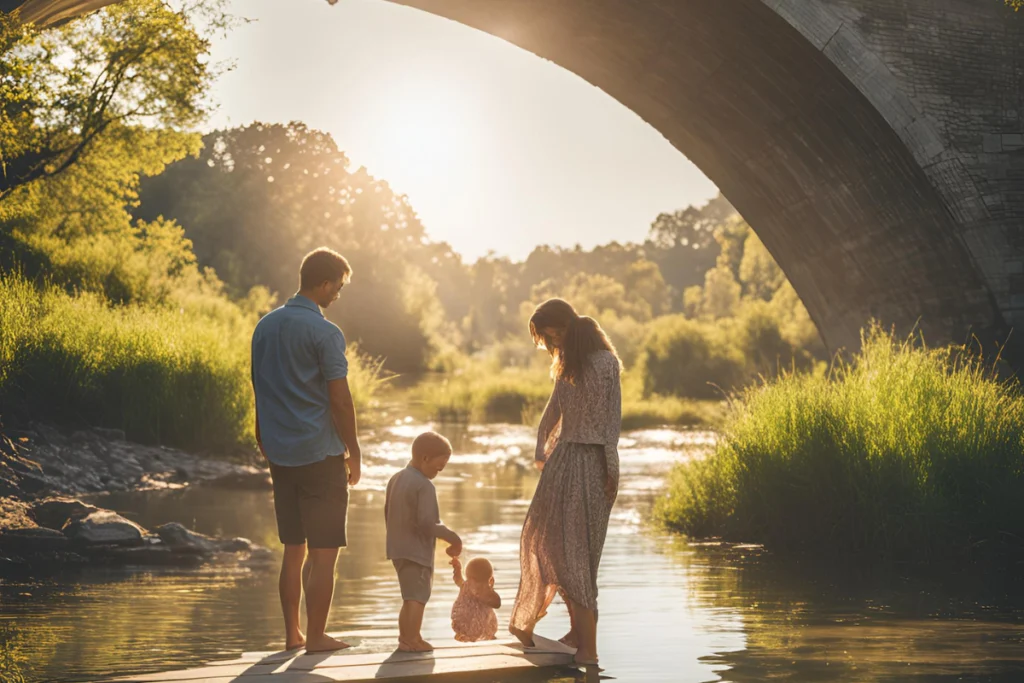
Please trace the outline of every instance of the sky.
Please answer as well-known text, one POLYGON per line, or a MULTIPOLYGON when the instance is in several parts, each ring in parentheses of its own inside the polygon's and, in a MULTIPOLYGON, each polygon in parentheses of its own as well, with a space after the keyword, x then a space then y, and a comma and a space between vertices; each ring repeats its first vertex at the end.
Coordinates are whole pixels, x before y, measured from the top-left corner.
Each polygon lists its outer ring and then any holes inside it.
POLYGON ((218 82, 213 96, 218 108, 207 127, 211 129, 252 123, 300 121, 330 133, 352 161, 408 197, 432 239, 446 241, 471 261, 490 252, 521 260, 538 244, 591 247, 611 241, 642 241, 656 214, 704 202, 718 192, 714 185, 657 131, 607 94, 568 71, 500 39, 443 18, 381 0, 343 0, 332 7, 324 0, 232 0, 233 12, 253 20, 214 43, 213 60, 235 64, 218 82))

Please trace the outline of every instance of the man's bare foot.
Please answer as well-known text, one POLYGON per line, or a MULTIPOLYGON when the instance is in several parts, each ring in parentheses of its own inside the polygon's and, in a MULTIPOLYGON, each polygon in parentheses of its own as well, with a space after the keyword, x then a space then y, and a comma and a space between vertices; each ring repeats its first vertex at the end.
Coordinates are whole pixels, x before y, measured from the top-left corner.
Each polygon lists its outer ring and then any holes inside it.
POLYGON ((578 642, 577 637, 575 631, 570 630, 566 635, 559 639, 559 642, 571 648, 576 649, 578 648, 578 642))
POLYGON ((350 645, 325 634, 318 638, 310 638, 306 643, 306 653, 310 654, 335 651, 345 649, 350 647, 350 645))
POLYGON ((521 643, 523 645, 527 647, 536 647, 533 638, 533 633, 530 631, 526 631, 515 627, 509 626, 509 632, 517 638, 521 643))
POLYGON ((573 658, 574 664, 578 666, 597 666, 598 664, 597 652, 585 652, 578 649, 573 658))

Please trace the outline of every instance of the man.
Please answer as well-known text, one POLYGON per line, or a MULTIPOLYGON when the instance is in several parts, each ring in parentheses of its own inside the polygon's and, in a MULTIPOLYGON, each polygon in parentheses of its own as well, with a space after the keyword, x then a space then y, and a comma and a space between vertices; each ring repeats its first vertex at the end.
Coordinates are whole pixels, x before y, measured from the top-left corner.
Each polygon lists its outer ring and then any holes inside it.
POLYGON ((347 378, 346 340, 338 327, 324 318, 322 311, 337 299, 352 271, 344 256, 322 247, 306 255, 300 267, 300 289, 286 304, 261 318, 252 338, 252 379, 256 400, 256 441, 270 466, 279 536, 285 548, 279 584, 286 634, 286 650, 305 646, 307 652, 326 652, 345 648, 349 645, 325 634, 334 589, 336 562, 340 548, 346 546, 346 521, 349 485, 355 485, 360 479, 361 453, 356 433, 356 416, 347 378), (303 587, 306 594, 307 636, 300 630, 299 607, 303 587))

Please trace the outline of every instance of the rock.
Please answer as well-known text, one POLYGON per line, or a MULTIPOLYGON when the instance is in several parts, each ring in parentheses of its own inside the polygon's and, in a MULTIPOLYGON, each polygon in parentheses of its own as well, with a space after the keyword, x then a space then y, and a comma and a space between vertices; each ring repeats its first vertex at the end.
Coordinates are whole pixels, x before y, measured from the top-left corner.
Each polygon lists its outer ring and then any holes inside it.
POLYGON ((43 553, 68 550, 69 539, 60 532, 52 529, 37 527, 9 529, 0 532, 0 550, 20 554, 43 553))
POLYGON ((82 518, 69 521, 63 529, 63 533, 69 538, 79 543, 89 544, 136 545, 141 544, 145 531, 142 527, 110 510, 97 510, 82 518))
POLYGON ((255 546, 247 539, 239 537, 228 539, 219 539, 188 530, 179 523, 173 522, 159 526, 154 530, 162 542, 175 551, 197 554, 203 554, 217 552, 236 553, 252 551, 255 546))
POLYGON ((126 441, 126 433, 120 429, 116 429, 95 427, 91 430, 102 438, 110 441, 121 442, 126 441))
POLYGON ((216 539, 187 529, 179 523, 171 522, 155 528, 154 530, 162 541, 169 547, 177 552, 186 552, 202 554, 216 552, 218 548, 216 539))
POLYGON ((216 541, 219 552, 239 553, 244 552, 251 552, 258 547, 246 538, 240 537, 236 537, 229 539, 224 539, 216 541))
POLYGON ((35 434, 37 439, 48 445, 55 446, 63 446, 67 444, 67 438, 61 432, 54 428, 40 423, 31 423, 30 428, 35 434))
POLYGON ((40 526, 56 530, 62 530, 69 520, 84 517, 99 510, 97 507, 72 498, 54 497, 39 502, 32 505, 29 514, 40 526))

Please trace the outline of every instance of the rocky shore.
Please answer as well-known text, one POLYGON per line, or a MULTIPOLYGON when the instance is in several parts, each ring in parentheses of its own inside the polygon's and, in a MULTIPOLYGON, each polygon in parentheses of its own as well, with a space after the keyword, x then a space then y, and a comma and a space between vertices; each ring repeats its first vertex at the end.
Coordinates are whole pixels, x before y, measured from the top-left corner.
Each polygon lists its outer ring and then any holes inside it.
POLYGON ((26 429, 0 431, 0 575, 6 570, 52 568, 87 565, 126 566, 171 566, 188 567, 221 560, 262 564, 271 553, 243 538, 219 539, 196 533, 173 521, 149 531, 114 512, 77 500, 74 495, 115 491, 184 488, 197 485, 221 488, 269 489, 270 483, 267 470, 198 456, 169 448, 130 443, 116 430, 93 429, 68 433, 47 425, 33 424, 26 429))

